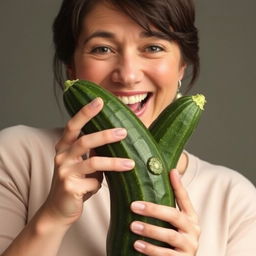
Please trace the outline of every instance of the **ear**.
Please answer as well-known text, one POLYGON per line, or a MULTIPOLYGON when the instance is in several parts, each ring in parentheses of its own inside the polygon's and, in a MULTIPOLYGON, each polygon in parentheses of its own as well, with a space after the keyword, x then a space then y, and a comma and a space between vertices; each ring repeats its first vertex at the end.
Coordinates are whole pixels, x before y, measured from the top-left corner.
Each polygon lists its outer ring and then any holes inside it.
POLYGON ((179 76, 179 80, 182 80, 184 76, 187 66, 187 64, 185 63, 181 63, 180 67, 179 76))

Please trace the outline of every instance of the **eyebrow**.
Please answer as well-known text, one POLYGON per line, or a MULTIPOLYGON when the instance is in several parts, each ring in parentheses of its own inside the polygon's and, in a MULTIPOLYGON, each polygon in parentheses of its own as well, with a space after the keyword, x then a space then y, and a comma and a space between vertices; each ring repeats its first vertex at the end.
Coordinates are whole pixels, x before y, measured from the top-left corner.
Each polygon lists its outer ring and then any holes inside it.
POLYGON ((170 36, 160 31, 152 30, 148 31, 145 31, 141 32, 140 36, 143 38, 148 38, 153 37, 166 40, 170 40, 170 36))
POLYGON ((85 44, 90 40, 94 38, 98 38, 96 37, 110 39, 116 38, 115 37, 114 33, 109 32, 105 31, 97 31, 93 33, 92 34, 85 38, 84 43, 85 44))
MULTIPOLYGON (((89 41, 94 38, 100 38, 113 39, 115 38, 115 34, 111 32, 105 31, 97 31, 93 33, 92 34, 85 38, 84 43, 85 44, 89 41)), ((170 40, 170 37, 162 32, 153 30, 149 31, 142 31, 139 36, 142 38, 149 38, 153 37, 166 40, 170 40)))

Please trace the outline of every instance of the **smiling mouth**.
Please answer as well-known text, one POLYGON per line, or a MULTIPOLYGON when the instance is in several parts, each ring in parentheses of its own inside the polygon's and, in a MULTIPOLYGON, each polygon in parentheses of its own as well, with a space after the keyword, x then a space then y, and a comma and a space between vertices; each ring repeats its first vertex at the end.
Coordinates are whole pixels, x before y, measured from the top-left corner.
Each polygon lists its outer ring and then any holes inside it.
POLYGON ((130 96, 121 96, 117 95, 118 98, 125 104, 138 116, 142 115, 144 112, 149 99, 150 99, 152 95, 153 94, 149 92, 147 93, 143 93, 130 96))

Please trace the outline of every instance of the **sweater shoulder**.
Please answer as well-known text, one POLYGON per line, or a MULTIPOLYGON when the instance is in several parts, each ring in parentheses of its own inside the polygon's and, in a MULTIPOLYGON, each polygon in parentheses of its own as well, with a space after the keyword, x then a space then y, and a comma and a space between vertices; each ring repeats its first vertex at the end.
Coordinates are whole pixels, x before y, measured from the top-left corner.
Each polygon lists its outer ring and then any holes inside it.
POLYGON ((16 125, 18 126, 14 126, 3 129, 0 132, 0 148, 7 147, 12 147, 15 145, 16 147, 29 145, 42 144, 48 145, 55 144, 60 137, 62 133, 63 129, 61 128, 53 128, 49 129, 43 128, 38 128, 29 126, 21 125, 16 125))
POLYGON ((229 207, 230 211, 238 210, 241 215, 246 213, 246 212, 255 217, 256 207, 256 203, 255 199, 256 195, 256 189, 252 182, 242 174, 238 171, 231 168, 220 165, 214 164, 200 159, 194 156, 192 156, 194 162, 197 170, 194 178, 192 187, 200 194, 203 191, 207 191, 208 198, 212 195, 216 200, 217 198, 216 205, 218 201, 218 203, 223 204, 223 207, 229 207))
POLYGON ((0 131, 0 185, 14 194, 23 202, 27 202, 31 183, 31 181, 44 174, 49 178, 51 174, 53 158, 55 154, 55 146, 62 133, 62 129, 57 128, 55 129, 44 129, 20 125, 4 129, 0 131))
POLYGON ((52 159, 55 153, 55 146, 60 137, 62 133, 62 129, 57 128, 51 129, 44 129, 20 125, 4 129, 0 131, 0 169, 5 172, 11 173, 15 170, 21 172, 22 170, 29 175, 28 171, 32 169, 32 165, 37 166, 44 162, 48 161, 52 159))
POLYGON ((231 186, 232 187, 240 186, 245 187, 243 186, 248 187, 255 191, 255 187, 250 180, 237 170, 224 166, 208 162, 197 158, 198 174, 199 175, 204 177, 208 176, 210 181, 213 182, 218 182, 224 185, 224 183, 231 186))

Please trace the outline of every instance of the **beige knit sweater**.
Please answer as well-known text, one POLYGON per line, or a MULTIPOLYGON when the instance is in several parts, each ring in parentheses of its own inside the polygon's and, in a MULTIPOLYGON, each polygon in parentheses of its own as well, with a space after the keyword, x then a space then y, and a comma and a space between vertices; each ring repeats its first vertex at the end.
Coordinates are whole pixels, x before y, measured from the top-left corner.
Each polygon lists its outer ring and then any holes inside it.
MULTIPOLYGON (((200 244, 197 256, 256 256, 256 189, 248 180, 238 173, 225 167, 210 164, 188 153, 189 163, 186 171, 182 178, 183 183, 187 189, 193 204, 199 216, 202 231, 200 239, 200 244)), ((40 129, 23 126, 17 126, 0 131, 0 254, 2 253, 32 217, 45 200, 49 191, 53 172, 53 160, 55 152, 54 147, 62 133, 62 129, 40 129)), ((83 215, 79 221, 73 225, 66 235, 59 251, 59 256, 105 256, 105 243, 109 217, 109 198, 107 185, 104 180, 102 187, 98 193, 85 202, 83 215)))

